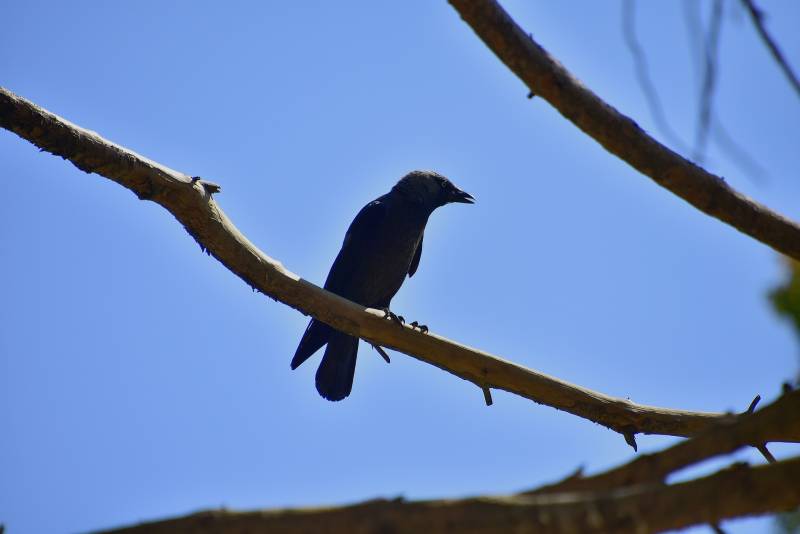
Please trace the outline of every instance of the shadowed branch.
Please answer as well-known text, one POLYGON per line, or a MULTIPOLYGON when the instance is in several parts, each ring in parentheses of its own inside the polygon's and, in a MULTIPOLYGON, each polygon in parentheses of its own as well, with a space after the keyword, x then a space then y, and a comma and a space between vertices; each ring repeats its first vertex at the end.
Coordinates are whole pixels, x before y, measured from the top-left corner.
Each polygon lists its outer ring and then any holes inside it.
POLYGON ((582 491, 604 491, 622 487, 653 483, 663 483, 670 474, 713 457, 731 453, 746 446, 762 447, 767 435, 800 430, 800 390, 787 391, 773 403, 756 412, 748 410, 737 420, 713 425, 698 435, 657 453, 641 455, 629 463, 589 477, 583 477, 581 473, 576 473, 559 482, 546 485, 524 493, 529 494, 560 493, 582 491))
POLYGON ((657 532, 706 523, 719 530, 720 521, 743 516, 791 509, 800 504, 800 485, 795 483, 800 473, 800 457, 754 468, 739 463, 707 477, 670 485, 665 484, 668 474, 718 455, 728 454, 743 446, 754 445, 783 426, 800 427, 800 391, 789 391, 772 404, 755 413, 750 410, 738 421, 716 425, 697 436, 658 453, 640 456, 629 463, 596 476, 583 478, 580 471, 561 482, 516 495, 465 499, 406 502, 402 499, 386 500, 380 499, 343 507, 307 509, 266 510, 254 512, 210 511, 108 531, 105 534, 182 533, 265 531, 284 534, 305 532, 334 533, 344 532, 441 533, 479 533, 520 531, 549 533, 600 532, 604 533, 657 532))
POLYGON ((548 495, 519 495, 449 500, 413 501, 379 499, 349 506, 311 509, 265 510, 250 512, 210 511, 108 531, 104 534, 187 534, 261 532, 286 534, 315 533, 320 534, 388 532, 399 534, 419 532, 473 534, 504 532, 536 532, 553 534, 662 532, 704 523, 717 524, 724 519, 791 509, 800 502, 800 457, 755 468, 739 464, 706 477, 671 485, 652 484, 600 493, 563 493, 548 495))
POLYGON ((652 138, 631 119, 610 106, 580 82, 521 28, 495 0, 448 0, 465 21, 504 64, 526 84, 532 94, 540 96, 554 107, 565 117, 609 151, 651 179, 703 212, 720 220, 780 252, 796 259, 800 258, 800 225, 733 189, 721 178, 692 163, 652 138))

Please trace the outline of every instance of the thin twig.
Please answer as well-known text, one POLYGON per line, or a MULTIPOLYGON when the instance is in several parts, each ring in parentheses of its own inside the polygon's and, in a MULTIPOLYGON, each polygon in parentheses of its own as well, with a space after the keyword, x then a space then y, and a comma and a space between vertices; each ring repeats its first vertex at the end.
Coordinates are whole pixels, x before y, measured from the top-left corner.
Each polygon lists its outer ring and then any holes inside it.
POLYGON ((736 164, 753 183, 762 184, 769 178, 769 173, 766 168, 759 163, 749 152, 736 141, 728 131, 718 114, 712 117, 711 131, 713 140, 718 147, 723 152, 736 164))
POLYGON ((700 98, 698 125, 693 157, 697 162, 702 163, 705 155, 708 135, 712 120, 713 106, 713 100, 716 84, 716 74, 718 62, 719 40, 722 18, 722 0, 714 0, 707 34, 704 43, 704 74, 700 98))
POLYGON ((776 459, 768 449, 765 443, 762 443, 755 446, 759 451, 769 463, 776 463, 776 459))
POLYGON ((666 117, 656 88, 650 76, 646 57, 636 35, 635 14, 635 0, 624 0, 622 6, 622 31, 625 42, 634 61, 634 66, 637 80, 647 101, 650 113, 658 129, 668 142, 678 150, 685 151, 686 146, 671 127, 666 117))
POLYGON ((693 65, 694 74, 696 78, 701 78, 702 72, 701 58, 705 55, 703 50, 704 46, 702 40, 702 26, 700 14, 701 3, 694 0, 683 0, 682 6, 683 18, 686 28, 690 51, 689 57, 692 61, 693 65))
MULTIPOLYGON (((749 179, 755 183, 764 183, 769 175, 768 171, 742 146, 735 140, 728 130, 718 113, 711 117, 710 131, 712 139, 719 149, 738 166, 749 179)), ((693 61, 695 73, 698 77, 701 70, 698 59, 705 58, 706 54, 704 49, 702 25, 700 21, 699 10, 701 3, 694 0, 683 0, 683 7, 684 20, 686 27, 688 40, 690 44, 690 57, 693 61)))
POLYGON ((755 409, 761 400, 761 395, 756 395, 752 401, 751 402, 746 411, 746 413, 752 413, 756 410, 755 409))
POLYGON ((485 403, 488 406, 492 406, 493 402, 491 391, 489 387, 485 385, 482 389, 483 391, 485 403))
POLYGON ((762 10, 754 4, 753 0, 741 0, 749 14, 752 21, 758 33, 762 40, 798 95, 800 96, 800 81, 789 64, 776 42, 771 36, 764 25, 764 14, 762 10))

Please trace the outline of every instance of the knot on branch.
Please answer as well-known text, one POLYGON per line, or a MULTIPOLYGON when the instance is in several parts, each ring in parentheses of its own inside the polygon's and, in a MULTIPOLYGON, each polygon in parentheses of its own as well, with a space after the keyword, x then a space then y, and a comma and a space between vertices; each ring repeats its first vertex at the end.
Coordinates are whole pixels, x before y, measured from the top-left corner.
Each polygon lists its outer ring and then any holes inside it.
POLYGON ((191 177, 192 184, 199 183, 202 187, 205 193, 210 196, 216 193, 221 192, 221 186, 213 182, 207 181, 198 176, 191 177))

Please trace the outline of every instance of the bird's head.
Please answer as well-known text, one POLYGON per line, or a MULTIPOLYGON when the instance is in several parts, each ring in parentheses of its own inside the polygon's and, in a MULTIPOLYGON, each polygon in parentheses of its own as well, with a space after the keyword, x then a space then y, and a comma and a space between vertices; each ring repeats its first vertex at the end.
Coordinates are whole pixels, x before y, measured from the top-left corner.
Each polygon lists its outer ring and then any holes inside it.
POLYGON ((435 172, 416 170, 405 175, 393 188, 411 202, 418 203, 432 210, 449 203, 463 203, 472 204, 475 200, 471 195, 461 190, 445 177, 435 172))

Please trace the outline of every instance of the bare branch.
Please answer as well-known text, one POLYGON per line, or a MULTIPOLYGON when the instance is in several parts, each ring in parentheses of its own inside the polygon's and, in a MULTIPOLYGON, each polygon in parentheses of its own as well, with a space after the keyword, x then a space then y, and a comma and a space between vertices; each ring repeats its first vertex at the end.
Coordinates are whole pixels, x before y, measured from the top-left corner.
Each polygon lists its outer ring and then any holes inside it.
POLYGON ((624 0, 622 6, 622 33, 627 47, 634 61, 636 77, 642 91, 646 98, 651 115, 658 129, 669 143, 679 150, 685 150, 685 145, 671 127, 667 120, 656 88, 650 77, 646 57, 636 35, 635 12, 635 0, 624 0))
MULTIPOLYGON (((711 116, 709 128, 715 143, 753 182, 760 183, 767 180, 769 173, 756 159, 730 135, 718 114, 717 116, 711 116)), ((707 53, 706 49, 707 43, 703 38, 703 32, 699 14, 701 3, 694 0, 683 0, 683 7, 684 18, 691 51, 690 57, 694 60, 695 71, 700 69, 697 59, 706 57, 707 53)))
POLYGON ((641 129, 633 120, 617 111, 574 78, 566 69, 520 28, 495 0, 448 0, 486 44, 528 87, 530 91, 546 100, 564 116, 608 150, 653 180, 705 213, 726 223, 792 258, 800 258, 800 225, 760 204, 733 189, 721 178, 692 163, 658 142, 641 129))
POLYGON ((752 0, 740 0, 750 15, 752 21, 760 37, 783 72, 796 92, 800 95, 800 81, 792 69, 776 42, 767 31, 763 21, 764 15, 762 10, 756 6, 752 0))
POLYGON ((754 183, 765 183, 769 177, 769 173, 766 168, 762 165, 743 147, 737 142, 727 130, 718 114, 712 118, 711 130, 714 142, 730 159, 744 171, 745 175, 749 177, 754 183))
MULTIPOLYGON (((731 453, 743 447, 751 446, 765 450, 765 436, 800 430, 800 390, 786 392, 774 402, 755 413, 749 408, 738 420, 714 425, 696 436, 657 453, 641 455, 629 463, 593 476, 583 477, 582 473, 574 474, 559 482, 531 490, 525 494, 560 493, 582 491, 601 491, 650 483, 662 483, 672 473, 716 456, 731 453)), ((774 462, 775 458, 767 451, 769 461, 774 462)))
POLYGON ((800 503, 800 457, 755 468, 738 465, 703 478, 669 486, 649 485, 603 493, 582 493, 530 496, 485 497, 469 499, 407 502, 401 499, 368 501, 360 504, 335 508, 268 510, 250 512, 212 511, 108 531, 104 534, 171 534, 178 532, 185 534, 259 532, 287 534, 315 532, 321 534, 391 532, 395 534, 426 532, 430 534, 441 533, 477 534, 501 532, 573 533, 623 533, 658 532, 707 523, 717 524, 724 519, 791 509, 800 503))
POLYGON ((761 396, 757 394, 751 402, 746 411, 748 413, 753 413, 758 404, 761 400, 761 396))
POLYGON ((493 401, 490 388, 488 387, 482 387, 483 391, 485 403, 487 406, 491 406, 493 403, 493 401))
MULTIPOLYGON (((102 175, 130 189, 140 198, 156 202, 172 213, 201 247, 256 290, 351 335, 364 339, 372 344, 397 350, 472 382, 482 389, 501 389, 593 421, 625 435, 638 433, 691 436, 714 422, 736 418, 729 414, 673 410, 642 405, 580 387, 433 334, 423 333, 408 325, 401 327, 385 319, 381 311, 367 309, 324 290, 293 273, 255 247, 232 223, 210 196, 216 186, 175 171, 110 142, 55 115, 0 87, 0 125, 45 150, 69 160, 81 170, 102 175)), ((769 436, 768 441, 800 442, 800 431, 792 434, 769 436)))
POLYGON ((709 130, 711 126, 713 101, 716 83, 716 73, 718 61, 719 37, 722 19, 723 0, 714 0, 709 26, 704 45, 704 75, 700 98, 698 126, 693 158, 701 164, 705 155, 709 130))
POLYGON ((666 475, 712 457, 733 452, 739 448, 759 443, 764 436, 800 426, 800 391, 787 391, 777 401, 755 413, 749 408, 738 421, 714 426, 696 437, 656 454, 644 455, 627 464, 596 476, 583 478, 581 468, 559 483, 509 497, 424 502, 376 501, 338 509, 275 511, 251 513, 212 512, 115 531, 133 534, 139 532, 196 532, 200 525, 222 532, 259 527, 274 532, 302 532, 304 527, 317 532, 361 531, 370 532, 378 525, 393 532, 488 532, 521 530, 535 532, 656 532, 706 523, 719 530, 719 521, 741 516, 792 509, 800 503, 800 487, 797 483, 800 466, 800 458, 774 463, 753 469, 739 464, 708 477, 679 484, 665 485, 666 475), (768 486, 763 473, 772 473, 775 477, 768 486), (783 496, 776 502, 778 492, 783 496))
POLYGON ((764 457, 769 463, 776 463, 777 461, 776 459, 767 448, 766 444, 762 443, 755 446, 764 457))

